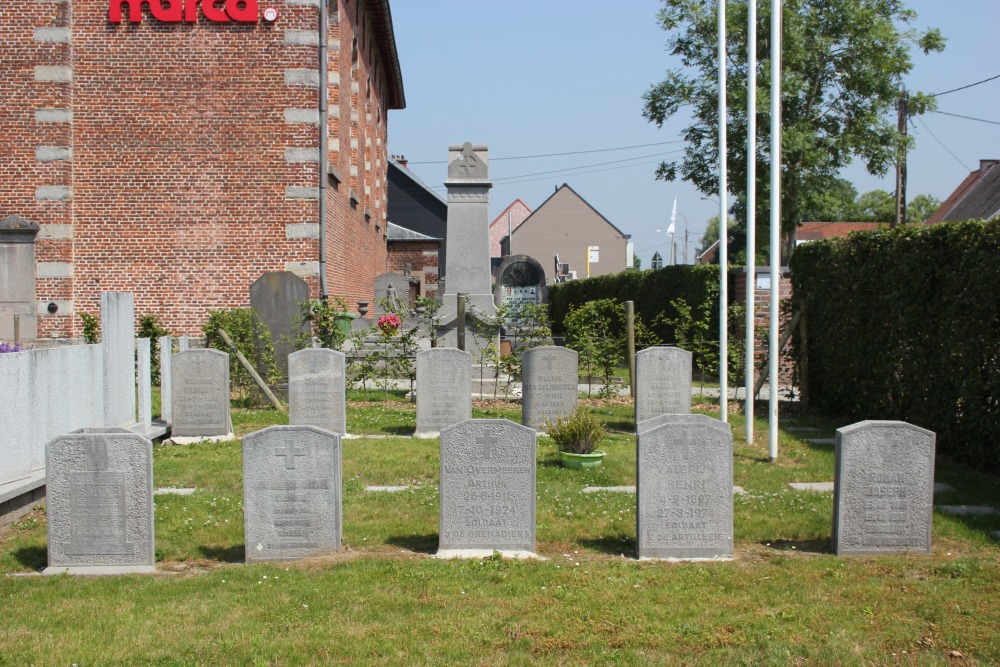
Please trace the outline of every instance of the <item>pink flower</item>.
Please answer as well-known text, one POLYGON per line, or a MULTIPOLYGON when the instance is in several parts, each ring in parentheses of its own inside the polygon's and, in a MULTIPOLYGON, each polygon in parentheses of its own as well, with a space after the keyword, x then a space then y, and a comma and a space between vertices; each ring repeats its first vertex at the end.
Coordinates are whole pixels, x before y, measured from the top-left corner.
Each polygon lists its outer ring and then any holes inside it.
POLYGON ((386 335, 394 335, 398 330, 401 324, 400 318, 394 314, 387 314, 380 317, 377 321, 378 328, 386 335))

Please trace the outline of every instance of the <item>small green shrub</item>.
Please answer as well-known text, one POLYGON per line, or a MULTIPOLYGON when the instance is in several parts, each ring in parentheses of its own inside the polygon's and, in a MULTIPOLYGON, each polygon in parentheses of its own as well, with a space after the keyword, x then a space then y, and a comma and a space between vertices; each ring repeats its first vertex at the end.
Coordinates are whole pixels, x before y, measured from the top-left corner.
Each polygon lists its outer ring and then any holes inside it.
POLYGON ((545 430, 556 444, 559 451, 578 454, 591 454, 607 435, 603 424, 588 408, 578 407, 566 418, 558 417, 556 422, 546 421, 545 430))
POLYGON ((140 316, 137 336, 141 338, 150 338, 151 374, 151 381, 153 385, 158 385, 160 381, 160 358, 158 340, 161 336, 166 336, 171 334, 168 330, 160 326, 156 316, 151 314, 140 316))
POLYGON ((269 330, 251 308, 234 308, 227 310, 210 310, 208 320, 201 326, 205 334, 206 347, 223 351, 230 355, 230 376, 233 389, 242 399, 258 396, 259 392, 253 379, 239 362, 236 356, 218 333, 219 328, 224 329, 236 346, 250 362, 265 381, 271 384, 277 383, 280 377, 275 361, 275 354, 269 330))
POLYGON ((82 335, 85 343, 90 344, 97 344, 100 340, 100 320, 96 315, 80 311, 79 315, 83 323, 82 335))

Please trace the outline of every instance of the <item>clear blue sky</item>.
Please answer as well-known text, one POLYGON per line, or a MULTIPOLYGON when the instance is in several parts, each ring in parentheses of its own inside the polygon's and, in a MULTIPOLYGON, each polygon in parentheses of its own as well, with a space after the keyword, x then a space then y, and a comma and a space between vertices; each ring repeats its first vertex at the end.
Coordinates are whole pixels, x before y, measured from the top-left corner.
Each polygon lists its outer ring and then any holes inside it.
MULTIPOLYGON (((395 0, 391 5, 396 41, 402 68, 407 108, 389 114, 389 153, 405 155, 421 180, 443 193, 447 144, 467 141, 489 143, 491 159, 491 218, 519 197, 534 210, 562 183, 567 183, 625 233, 630 233, 645 269, 655 249, 668 259, 669 237, 654 230, 667 228, 674 196, 678 197, 678 261, 682 260, 685 217, 690 229, 689 261, 707 221, 718 210, 689 184, 655 181, 655 164, 678 153, 680 120, 659 129, 642 118, 642 94, 673 65, 665 50, 667 34, 656 25, 657 0, 504 0, 395 0), (543 158, 505 159, 577 151, 603 151, 543 158)), ((909 155, 909 197, 925 193, 944 199, 982 158, 1000 158, 1000 84, 1000 79, 939 98, 939 110, 997 122, 990 124, 932 113, 915 122, 916 149, 909 155)), ((1000 0, 911 0, 907 5, 918 12, 918 27, 938 26, 949 40, 945 52, 928 56, 914 54, 915 67, 906 82, 909 89, 938 93, 1000 74, 1000 62, 994 56, 995 34, 1000 22, 1000 0)), ((856 164, 843 173, 862 193, 877 188, 893 191, 893 175, 877 180, 856 164)))

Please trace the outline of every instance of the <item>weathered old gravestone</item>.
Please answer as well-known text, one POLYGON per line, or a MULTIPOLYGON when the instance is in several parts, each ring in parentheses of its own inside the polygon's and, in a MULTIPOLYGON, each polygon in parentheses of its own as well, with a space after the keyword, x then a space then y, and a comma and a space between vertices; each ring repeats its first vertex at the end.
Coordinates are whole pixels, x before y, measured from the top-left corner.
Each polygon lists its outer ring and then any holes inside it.
POLYGON ((48 566, 46 573, 59 573, 67 570, 72 573, 90 573, 153 572, 154 566, 152 443, 144 437, 120 428, 82 430, 55 438, 46 445, 46 471, 48 566))
POLYGON ((481 557, 496 551, 509 556, 534 556, 536 492, 535 475, 536 433, 533 429, 505 420, 470 420, 442 429, 440 444, 440 526, 439 557, 481 557))
POLYGON ((639 559, 728 559, 733 555, 733 503, 732 432, 727 424, 703 415, 671 415, 659 418, 651 428, 639 428, 637 439, 637 549, 639 559))
POLYGON ((136 422, 136 361, 134 335, 135 320, 134 313, 134 294, 127 292, 103 292, 101 296, 101 343, 103 351, 103 367, 105 394, 105 426, 126 426, 136 422))
POLYGON ((635 420, 636 424, 656 416, 668 414, 689 414, 691 410, 691 368, 692 356, 690 352, 674 347, 651 347, 636 353, 636 379, 635 420))
POLYGON ((172 387, 173 417, 172 436, 177 437, 200 437, 227 436, 231 431, 229 413, 229 355, 215 349, 190 349, 172 356, 172 387))
POLYGON ((416 400, 417 406, 416 437, 434 437, 444 428, 471 418, 471 396, 472 368, 471 354, 454 348, 434 348, 417 353, 416 358, 416 400))
POLYGON ((172 372, 173 340, 171 336, 162 336, 159 338, 160 360, 161 420, 169 424, 172 423, 173 418, 172 383, 172 372))
POLYGON ((523 397, 522 424, 535 428, 543 428, 547 420, 554 422, 560 417, 567 417, 578 405, 578 352, 569 348, 553 346, 542 346, 525 351, 523 355, 523 397))
MULTIPOLYGON (((309 300, 309 286, 303 279, 291 272, 285 271, 276 271, 265 273, 252 284, 249 291, 250 304, 262 323, 267 327, 274 350, 275 364, 283 382, 288 376, 288 356, 294 348, 294 340, 300 335, 309 333, 309 327, 303 323, 293 326, 293 322, 300 313, 300 303, 309 300)), ((257 332, 259 347, 266 342, 261 333, 257 332)))
POLYGON ((837 555, 859 555, 904 552, 930 553, 933 505, 933 488, 936 435, 932 432, 904 422, 892 421, 865 421, 836 430, 834 499, 833 548, 837 555))
POLYGON ((410 309, 410 282, 408 277, 400 272, 389 272, 375 277, 374 284, 374 317, 376 318, 386 313, 386 305, 390 305, 390 312, 405 313, 410 309))
POLYGON ((245 527, 245 558, 247 562, 290 560, 323 554, 340 549, 342 532, 341 445, 340 435, 311 426, 274 426, 247 435, 243 439, 244 507, 245 527))
POLYGON ((346 435, 345 354, 335 350, 316 348, 296 351, 289 355, 289 423, 293 425, 312 425, 342 435, 346 435))

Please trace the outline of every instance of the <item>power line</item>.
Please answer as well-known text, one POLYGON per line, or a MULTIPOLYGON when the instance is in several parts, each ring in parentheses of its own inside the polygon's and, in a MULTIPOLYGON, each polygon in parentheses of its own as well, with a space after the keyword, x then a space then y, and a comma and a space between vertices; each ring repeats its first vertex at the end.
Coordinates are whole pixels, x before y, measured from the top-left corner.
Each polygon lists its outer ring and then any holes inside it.
MULTIPOLYGON (((654 160, 652 161, 642 162, 626 165, 621 165, 613 167, 608 167, 579 172, 573 174, 569 174, 569 176, 575 176, 606 171, 653 164, 657 164, 661 162, 660 160, 654 160)), ((529 182, 539 180, 545 180, 549 177, 540 177, 536 178, 523 178, 523 180, 518 180, 502 183, 502 185, 508 185, 516 183, 529 182)), ((522 178, 520 177, 509 177, 512 178, 522 178)))
POLYGON ((940 93, 936 93, 931 96, 937 97, 970 88, 1000 78, 1000 74, 999 74, 992 77, 970 84, 957 88, 945 91, 940 93))
POLYGON ((662 152, 664 153, 651 154, 611 161, 558 169, 506 177, 496 178, 492 182, 508 181, 513 179, 558 173, 580 169, 585 169, 593 167, 597 167, 653 157, 660 157, 677 153, 677 151, 662 152))
POLYGON ((915 117, 941 147, 943 148, 964 167, 968 171, 972 170, 953 152, 940 140, 919 116, 915 117))
POLYGON ((1000 125, 1000 121, 996 121, 966 116, 958 114, 951 113, 940 111, 935 111, 933 112, 943 115, 956 117, 980 122, 997 125, 1000 125))
MULTIPOLYGON (((499 157, 491 158, 490 162, 510 160, 530 159, 574 155, 603 152, 616 151, 655 146, 683 143, 684 140, 670 141, 619 147, 599 149, 594 149, 559 153, 506 157, 499 157)), ((439 161, 408 161, 408 164, 416 165, 435 164, 446 164, 448 160, 441 160, 439 161)))

